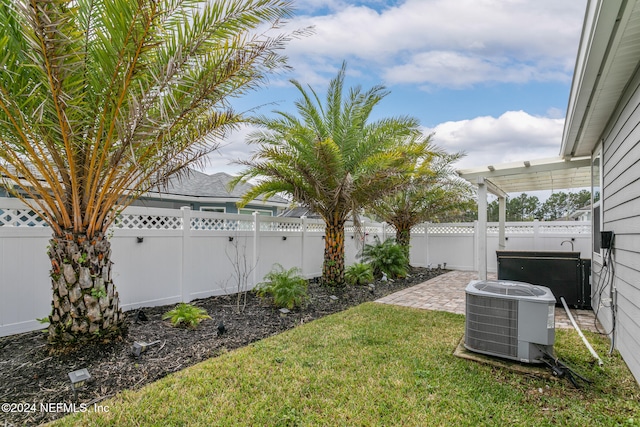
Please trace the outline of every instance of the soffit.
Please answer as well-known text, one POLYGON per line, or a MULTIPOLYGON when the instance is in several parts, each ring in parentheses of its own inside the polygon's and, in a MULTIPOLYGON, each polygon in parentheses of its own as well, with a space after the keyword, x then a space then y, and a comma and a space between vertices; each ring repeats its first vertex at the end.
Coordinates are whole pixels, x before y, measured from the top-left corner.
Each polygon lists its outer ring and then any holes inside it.
POLYGON ((636 71, 640 57, 640 3, 633 1, 622 2, 616 0, 610 1, 591 2, 588 10, 571 91, 561 150, 561 155, 567 157, 578 157, 591 155, 603 135, 608 124, 621 99, 630 80, 636 71))

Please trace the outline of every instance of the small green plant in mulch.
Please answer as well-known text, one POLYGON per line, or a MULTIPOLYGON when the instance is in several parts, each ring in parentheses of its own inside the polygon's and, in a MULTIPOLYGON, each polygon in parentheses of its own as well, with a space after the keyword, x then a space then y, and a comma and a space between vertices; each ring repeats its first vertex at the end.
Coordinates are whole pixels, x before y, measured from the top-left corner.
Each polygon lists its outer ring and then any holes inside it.
POLYGON ((354 263, 346 268, 345 273, 345 279, 348 284, 353 285, 364 285, 373 281, 374 279, 373 270, 370 264, 363 263, 354 263))
POLYGON ((301 276, 301 269, 294 267, 288 270, 279 264, 274 264, 273 268, 265 277, 265 281, 258 284, 256 288, 257 295, 261 298, 267 298, 271 299, 274 305, 279 308, 283 308, 292 309, 296 307, 301 307, 308 298, 307 289, 308 281, 301 276))
POLYGON ((182 327, 195 328, 203 320, 211 318, 204 309, 185 303, 179 303, 176 307, 163 315, 162 319, 165 320, 169 319, 172 325, 176 327, 182 327))
POLYGON ((369 263, 373 270, 374 275, 378 277, 384 273, 390 278, 401 278, 407 275, 409 268, 409 261, 406 256, 407 250, 402 246, 397 244, 394 239, 389 239, 382 242, 376 237, 374 244, 366 244, 360 256, 364 262, 369 263))

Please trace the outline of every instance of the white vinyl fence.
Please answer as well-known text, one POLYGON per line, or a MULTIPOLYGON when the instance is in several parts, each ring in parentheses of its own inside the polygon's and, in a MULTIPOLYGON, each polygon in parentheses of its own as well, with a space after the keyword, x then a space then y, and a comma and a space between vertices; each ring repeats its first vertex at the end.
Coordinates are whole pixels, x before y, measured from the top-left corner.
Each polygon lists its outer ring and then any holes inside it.
MULTIPOLYGON (((179 210, 130 207, 120 214, 112 229, 112 254, 114 280, 124 310, 176 303, 253 288, 277 262, 286 268, 299 267, 307 278, 321 275, 324 246, 324 224, 320 220, 241 215, 195 211, 185 208, 179 210)), ((15 199, 0 198, 0 336, 35 330, 43 326, 34 319, 48 316, 51 296, 47 247, 51 234, 49 228, 31 211, 15 199)), ((449 269, 477 270, 477 223, 457 224, 423 224, 412 230, 411 247, 411 262, 413 266, 435 267, 439 264, 449 269)), ((587 257, 590 253, 590 223, 578 222, 530 222, 526 223, 507 223, 507 250, 570 250, 569 243, 561 247, 561 242, 573 239, 575 250, 587 257)), ((394 229, 379 223, 365 223, 361 235, 349 223, 346 228, 346 263, 357 262, 357 254, 365 243, 373 243, 376 236, 381 239, 394 237, 394 229)), ((496 254, 498 232, 496 223, 489 226, 488 254, 496 254)), ((489 256, 489 271, 496 271, 496 256, 489 256)))

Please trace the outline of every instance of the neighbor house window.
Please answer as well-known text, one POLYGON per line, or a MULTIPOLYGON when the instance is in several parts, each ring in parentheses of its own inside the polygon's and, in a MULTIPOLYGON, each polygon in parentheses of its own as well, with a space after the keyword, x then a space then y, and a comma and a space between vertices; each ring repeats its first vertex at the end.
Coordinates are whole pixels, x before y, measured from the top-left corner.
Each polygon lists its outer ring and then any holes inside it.
POLYGON ((226 212, 226 208, 224 207, 201 207, 200 210, 203 211, 209 212, 224 213, 226 212))
POLYGON ((602 228, 601 196, 602 171, 601 162, 601 151, 599 148, 594 154, 592 158, 592 165, 591 169, 592 173, 592 195, 591 195, 593 214, 592 213, 593 253, 600 256, 601 237, 600 232, 602 228))
POLYGON ((249 214, 249 215, 254 214, 252 213, 257 211, 258 215, 265 216, 273 216, 273 212, 270 210, 254 209, 248 208, 244 208, 246 209, 240 209, 239 212, 241 214, 249 214))

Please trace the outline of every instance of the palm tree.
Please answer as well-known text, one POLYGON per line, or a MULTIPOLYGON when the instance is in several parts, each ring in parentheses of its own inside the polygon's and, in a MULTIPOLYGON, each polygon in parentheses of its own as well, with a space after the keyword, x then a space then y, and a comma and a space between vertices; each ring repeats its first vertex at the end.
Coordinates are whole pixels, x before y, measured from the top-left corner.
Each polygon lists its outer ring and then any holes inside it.
POLYGON ((377 200, 370 208, 371 212, 394 227, 396 231, 396 242, 404 248, 408 257, 411 230, 415 225, 428 221, 436 222, 445 217, 449 217, 457 212, 463 212, 472 208, 475 203, 473 196, 473 191, 469 183, 457 177, 451 165, 462 157, 462 153, 449 154, 435 147, 430 147, 431 156, 421 159, 415 165, 413 174, 407 176, 407 185, 401 190, 384 198, 377 200))
POLYGON ((110 245, 106 233, 116 216, 116 210, 131 203, 137 196, 205 158, 216 146, 215 141, 244 119, 230 108, 228 98, 240 95, 264 81, 267 72, 285 66, 285 58, 277 53, 289 36, 270 37, 256 30, 271 22, 271 28, 292 12, 288 0, 215 0, 204 2, 185 0, 0 0, 0 172, 6 188, 40 215, 51 228, 53 234, 48 252, 51 261, 52 311, 49 317, 49 342, 62 345, 120 333, 123 319, 111 274, 110 245))
POLYGON ((343 91, 346 67, 344 63, 337 76, 330 82, 324 106, 313 88, 306 89, 297 81, 291 80, 302 96, 296 103, 298 115, 277 111, 274 118, 260 117, 256 122, 265 128, 249 136, 249 142, 260 145, 252 159, 238 162, 248 167, 234 182, 238 183, 259 177, 258 183, 242 198, 244 204, 262 195, 266 198, 278 193, 288 194, 293 202, 305 205, 322 217, 325 223, 325 245, 322 278, 324 285, 342 286, 344 282, 344 226, 350 215, 357 223, 357 212, 372 201, 398 190, 407 181, 403 178, 418 157, 425 155, 426 143, 416 119, 409 117, 386 118, 375 121, 369 121, 372 110, 388 93, 383 86, 376 86, 364 92, 360 87, 352 88, 346 95, 343 91))

